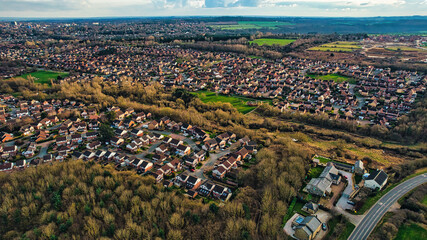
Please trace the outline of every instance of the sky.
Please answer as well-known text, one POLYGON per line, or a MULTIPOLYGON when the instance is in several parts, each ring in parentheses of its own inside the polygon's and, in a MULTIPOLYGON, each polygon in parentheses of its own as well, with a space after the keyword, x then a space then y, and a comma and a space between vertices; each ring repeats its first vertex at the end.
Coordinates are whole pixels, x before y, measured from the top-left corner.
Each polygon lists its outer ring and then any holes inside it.
POLYGON ((228 16, 235 15, 242 16, 246 15, 255 16, 308 16, 331 17, 358 17, 427 15, 427 0, 309 0, 0 0, 0 17, 31 18, 55 18, 86 17, 127 17, 140 16, 144 17, 157 16, 228 16))

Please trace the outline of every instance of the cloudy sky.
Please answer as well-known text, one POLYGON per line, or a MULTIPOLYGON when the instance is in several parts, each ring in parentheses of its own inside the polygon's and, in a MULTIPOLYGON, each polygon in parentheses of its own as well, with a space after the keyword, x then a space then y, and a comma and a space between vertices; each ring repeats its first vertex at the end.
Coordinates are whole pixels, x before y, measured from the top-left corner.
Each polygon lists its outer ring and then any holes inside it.
POLYGON ((140 16, 183 16, 218 15, 222 16, 229 15, 249 15, 272 16, 336 16, 343 17, 378 16, 396 16, 419 15, 427 15, 427 0, 306 0, 0 0, 0 17, 28 17, 32 18, 37 17, 77 17, 140 16))

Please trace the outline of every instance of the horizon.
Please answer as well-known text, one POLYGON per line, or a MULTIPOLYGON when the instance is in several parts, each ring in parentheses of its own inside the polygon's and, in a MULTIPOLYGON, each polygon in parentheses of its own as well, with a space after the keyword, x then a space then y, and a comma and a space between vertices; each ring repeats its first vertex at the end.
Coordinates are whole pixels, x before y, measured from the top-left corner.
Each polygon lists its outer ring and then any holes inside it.
POLYGON ((124 0, 120 1, 114 0, 33 0, 0 0, 2 7, 0 11, 0 18, 29 19, 40 19, 103 18, 144 17, 205 17, 210 16, 214 17, 225 16, 294 17, 352 17, 356 18, 365 17, 393 17, 416 16, 424 16, 427 11, 427 0, 301 0, 124 0))

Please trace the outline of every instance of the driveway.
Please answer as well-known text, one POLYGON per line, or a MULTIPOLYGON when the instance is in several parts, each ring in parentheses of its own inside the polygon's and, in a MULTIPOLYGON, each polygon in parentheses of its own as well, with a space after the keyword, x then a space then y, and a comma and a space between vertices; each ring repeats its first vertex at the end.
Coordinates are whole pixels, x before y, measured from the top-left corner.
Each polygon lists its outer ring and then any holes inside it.
POLYGON ((353 209, 353 205, 347 203, 348 199, 349 201, 349 196, 350 196, 354 189, 353 181, 352 177, 352 173, 347 172, 339 170, 339 174, 340 172, 343 176, 347 177, 348 184, 346 188, 345 188, 341 197, 338 202, 337 201, 336 207, 340 208, 344 210, 349 209, 353 209))
POLYGON ((230 151, 228 148, 227 150, 221 151, 218 153, 211 153, 207 161, 204 162, 203 166, 199 169, 196 170, 193 175, 197 176, 199 178, 204 179, 202 180, 208 179, 203 175, 204 171, 214 166, 218 159, 230 153, 230 151))

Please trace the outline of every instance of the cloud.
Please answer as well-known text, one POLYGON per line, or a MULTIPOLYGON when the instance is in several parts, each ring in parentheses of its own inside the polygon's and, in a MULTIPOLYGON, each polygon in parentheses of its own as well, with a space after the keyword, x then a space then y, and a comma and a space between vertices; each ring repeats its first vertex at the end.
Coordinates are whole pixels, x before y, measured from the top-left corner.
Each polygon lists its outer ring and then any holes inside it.
POLYGON ((0 6, 1 11, 24 11, 28 10, 37 11, 44 11, 67 10, 76 10, 90 5, 89 0, 0 0, 0 6))

